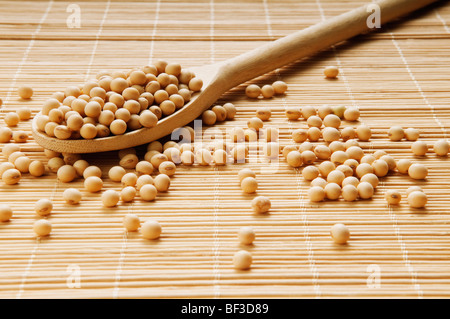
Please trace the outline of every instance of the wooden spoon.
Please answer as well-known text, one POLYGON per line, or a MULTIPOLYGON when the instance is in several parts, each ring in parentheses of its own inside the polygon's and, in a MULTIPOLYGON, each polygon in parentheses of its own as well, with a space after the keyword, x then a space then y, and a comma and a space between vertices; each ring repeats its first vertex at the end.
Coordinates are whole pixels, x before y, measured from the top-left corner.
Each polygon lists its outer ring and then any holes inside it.
MULTIPOLYGON (((204 81, 203 90, 181 109, 161 120, 152 128, 144 128, 121 135, 89 140, 61 140, 50 137, 37 129, 36 116, 32 124, 32 130, 35 141, 45 148, 59 152, 76 153, 86 153, 110 151, 132 147, 150 142, 167 135, 177 128, 184 126, 200 116, 207 109, 225 92, 238 85, 263 74, 312 54, 364 32, 370 31, 366 21, 374 11, 369 7, 371 3, 317 24, 262 46, 246 53, 225 61, 192 69, 198 77, 204 81)), ((383 24, 436 1, 437 0, 386 0, 376 3, 380 9, 380 23, 383 24)))

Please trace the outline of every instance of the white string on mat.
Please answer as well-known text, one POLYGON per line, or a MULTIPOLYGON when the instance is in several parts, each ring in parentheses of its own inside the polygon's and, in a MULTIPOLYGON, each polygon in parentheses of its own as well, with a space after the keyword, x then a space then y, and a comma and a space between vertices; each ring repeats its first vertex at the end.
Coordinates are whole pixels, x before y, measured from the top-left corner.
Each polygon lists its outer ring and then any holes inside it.
MULTIPOLYGON (((434 120, 442 130, 444 138, 447 138, 447 133, 445 127, 436 115, 434 106, 430 102, 422 89, 420 84, 415 77, 403 52, 398 42, 395 37, 394 33, 390 31, 389 33, 391 40, 399 55, 411 79, 415 85, 417 89, 425 103, 430 109, 434 120)), ((396 235, 400 244, 400 248, 402 252, 402 256, 406 267, 411 276, 411 281, 414 288, 417 291, 419 299, 423 297, 423 292, 417 278, 418 278, 417 272, 414 269, 408 257, 408 252, 406 248, 406 244, 403 242, 401 234, 397 224, 398 222, 395 214, 392 209, 393 208, 388 204, 390 218, 393 222, 396 235)), ((443 26, 446 32, 450 34, 449 29, 445 21, 439 14, 436 9, 434 11, 436 16, 443 26)))
POLYGON ((21 299, 24 289, 29 272, 30 273, 32 265, 36 255, 39 245, 39 239, 37 239, 33 249, 31 253, 31 255, 28 261, 27 266, 23 274, 22 275, 22 279, 19 288, 19 290, 16 295, 16 299, 21 299))
MULTIPOLYGON (((28 58, 30 52, 34 45, 36 36, 40 31, 44 22, 47 18, 53 4, 53 0, 50 0, 44 13, 39 22, 37 27, 33 33, 31 39, 27 48, 25 51, 21 61, 12 81, 10 88, 8 91, 6 99, 4 104, 0 109, 3 110, 3 108, 8 102, 14 88, 16 84, 17 79, 22 69, 28 58)), ((21 299, 25 286, 27 278, 31 270, 39 245, 40 241, 38 237, 34 246, 31 252, 30 258, 28 260, 27 267, 22 275, 22 279, 20 284, 19 289, 16 295, 16 299, 21 299)), ((58 183, 56 182, 52 197, 52 199, 57 188, 58 183)))
MULTIPOLYGON (((347 77, 344 69, 337 49, 335 45, 331 46, 336 63, 339 70, 339 74, 342 79, 351 103, 353 107, 359 108, 352 90, 351 86, 347 77)), ((326 20, 326 17, 320 0, 316 0, 316 2, 322 22, 326 20)), ((373 152, 374 146, 372 140, 369 140, 368 147, 369 152, 373 152)), ((359 121, 363 126, 365 123, 360 115, 359 121)), ((385 182, 380 181, 381 186, 385 182)), ((383 187, 378 187, 381 188, 383 187)))
POLYGON ((86 82, 89 78, 92 66, 95 56, 100 37, 103 30, 103 26, 106 20, 106 18, 108 14, 111 2, 111 0, 108 0, 103 15, 99 28, 95 36, 94 48, 93 48, 87 70, 86 72, 85 81, 86 82))
POLYGON ((398 43, 393 32, 389 32, 389 34, 391 38, 391 40, 399 54, 406 69, 411 79, 415 85, 417 89, 425 103, 430 109, 434 120, 438 125, 441 129, 445 138, 447 138, 447 135, 445 127, 436 115, 434 106, 432 105, 423 91, 421 86, 417 80, 416 79, 403 53, 403 52, 398 43))
MULTIPOLYGON (((411 79, 415 85, 422 98, 425 103, 430 109, 434 120, 442 130, 444 138, 447 138, 447 135, 445 127, 436 115, 434 107, 430 102, 422 89, 421 85, 416 79, 402 50, 393 32, 389 31, 389 33, 391 40, 399 55, 411 79)), ((408 252, 397 225, 397 219, 395 214, 389 205, 389 212, 390 216, 394 223, 396 230, 396 235, 400 243, 400 248, 402 252, 402 256, 406 267, 411 276, 411 281, 414 288, 417 291, 419 299, 423 297, 423 292, 417 278, 418 278, 417 272, 414 269, 408 257, 408 252)))
MULTIPOLYGON (((115 275, 113 294, 113 299, 117 299, 118 297, 119 292, 120 288, 120 282, 122 270, 124 262, 126 256, 126 252, 128 240, 128 231, 125 230, 123 236, 122 242, 122 246, 120 252, 119 260, 115 275)), ((128 212, 130 215, 133 211, 134 203, 132 202, 129 207, 128 212)))
POLYGON ((438 9, 434 9, 435 14, 438 19, 442 24, 444 28, 447 33, 450 33, 450 29, 446 22, 442 17, 437 10, 438 9))
MULTIPOLYGON (((36 253, 39 247, 40 239, 40 237, 36 237, 36 239, 34 247, 32 251, 26 267, 25 271, 22 276, 22 280, 20 285, 19 290, 16 295, 16 299, 20 299, 24 291, 25 286, 27 278, 33 264, 34 258, 35 260, 36 253)), ((59 184, 59 180, 57 179, 54 186, 52 193, 50 197, 50 201, 54 201, 53 200, 56 194, 59 184)))
MULTIPOLYGON (((401 234, 400 229, 398 225, 398 220, 392 206, 388 204, 387 207, 388 213, 393 226, 395 235, 400 246, 400 249, 402 253, 402 258, 405 265, 411 277, 411 282, 413 287, 417 293, 419 298, 423 298, 423 292, 420 285, 417 280, 417 273, 412 266, 410 261, 408 257, 408 251, 405 243, 401 234)), ((421 90, 412 74, 401 50, 394 38, 392 33, 390 33, 393 41, 392 41, 403 61, 408 72, 415 83, 417 83, 416 86, 423 95, 423 93, 421 90)), ((384 189, 384 182, 383 181, 382 185, 384 189)), ((426 101, 426 96, 422 95, 425 99, 426 101)), ((434 111, 433 114, 434 117, 434 111)))
MULTIPOLYGON (((113 294, 113 299, 117 299, 119 295, 121 275, 123 267, 124 262, 126 257, 126 253, 128 241, 128 232, 124 230, 124 232, 118 265, 115 274, 113 294)), ((159 18, 160 6, 161 1, 158 0, 156 4, 155 16, 153 24, 152 37, 150 42, 150 46, 148 63, 150 64, 152 60, 154 52, 154 38, 155 36, 159 18)), ((128 210, 128 214, 133 212, 134 203, 132 202, 128 210)))
MULTIPOLYGON (((416 281, 417 277, 417 273, 415 273, 410 264, 408 257, 408 252, 405 244, 402 239, 398 225, 397 219, 390 205, 388 205, 388 213, 390 220, 391 218, 393 228, 402 252, 403 261, 409 272, 414 288, 418 293, 419 297, 423 294, 421 290, 419 285, 417 285, 416 281)), ((321 15, 323 20, 325 18, 321 4, 320 0, 316 0, 317 3, 320 9, 321 15)), ((348 89, 350 89, 349 83, 345 79, 345 74, 340 64, 339 66, 341 72, 342 71, 344 82, 348 85, 348 89)), ((337 52, 335 47, 333 46, 334 51, 337 58, 337 52)), ((353 93, 351 96, 352 100, 354 101, 353 93)), ((337 59, 339 65, 340 63, 340 59, 337 59)), ((382 182, 383 188, 384 186, 384 182, 382 182)), ((372 142, 371 145, 372 148, 372 142)))
MULTIPOLYGON (((34 258, 35 260, 36 253, 39 247, 40 239, 40 237, 36 237, 36 240, 35 245, 32 251, 24 273, 22 276, 22 280, 19 289, 18 293, 16 295, 16 299, 20 299, 24 291, 25 286, 27 278, 33 264, 34 258)), ((57 192, 59 184, 59 179, 57 179, 50 197, 50 201, 53 201, 57 192)))
MULTIPOLYGON (((339 70, 340 76, 342 79, 351 103, 353 107, 355 107, 359 109, 359 107, 357 103, 352 89, 347 77, 340 58, 339 55, 337 48, 333 45, 331 47, 333 51, 333 54, 339 70)), ((316 2, 320 16, 322 21, 326 21, 326 17, 321 3, 320 0, 316 0, 316 2)), ((370 140, 369 139, 368 149, 369 151, 373 151, 374 146, 372 141, 370 140)), ((363 120, 360 116, 359 120, 361 124, 365 125, 364 121, 363 120)))
POLYGON ((214 197, 214 210, 213 233, 213 277, 214 275, 213 284, 213 292, 214 298, 220 298, 220 284, 219 284, 221 276, 220 271, 220 252, 219 229, 219 223, 218 212, 220 207, 219 202, 219 188, 220 176, 218 167, 215 164, 214 170, 215 174, 214 197))
MULTIPOLYGON (((105 20, 106 20, 107 13, 109 10, 110 4, 110 0, 108 0, 104 13, 102 21, 100 25, 99 30, 96 35, 96 40, 93 48, 88 66, 86 73, 86 80, 88 79, 92 63, 97 49, 99 37, 105 20)), ((28 265, 23 277, 19 291, 15 297, 20 298, 23 293, 26 282, 27 277, 30 270, 32 266, 33 261, 35 258, 35 254, 38 248, 39 242, 39 238, 37 238, 35 247, 33 250, 29 260, 28 265)), ((59 184, 59 180, 57 179, 51 196, 51 200, 53 200, 56 194, 59 184)), ((49 7, 46 12, 45 17, 48 15, 49 7)), ((42 23, 45 19, 41 19, 42 23)))
MULTIPOLYGON (((403 261, 411 277, 411 281, 414 288, 417 292, 419 297, 423 297, 423 292, 420 286, 417 281, 417 274, 414 270, 408 257, 408 251, 402 237, 396 216, 391 206, 387 205, 388 214, 393 226, 394 232, 397 238, 398 243, 400 247, 402 254, 403 261)), ((356 106, 356 101, 353 94, 349 83, 347 79, 335 46, 332 46, 340 72, 343 79, 353 105, 356 106)), ((326 19, 321 5, 320 0, 316 0, 323 20, 326 19)), ((385 182, 381 179, 379 187, 380 190, 385 190, 385 182)), ((419 89, 420 87, 410 71, 409 67, 407 67, 408 71, 412 77, 416 84, 419 89)), ((373 144, 371 141, 369 149, 373 149, 373 144)), ((423 98, 427 99, 426 98, 420 88, 420 90, 423 98)), ((394 41, 395 46, 399 50, 398 44, 394 41)), ((401 54, 403 61, 406 62, 404 58, 403 54, 401 54)), ((391 32, 391 38, 393 35, 391 32)), ((361 119, 359 120, 363 123, 361 119)))
POLYGON ((388 205, 389 216, 393 224, 394 232, 400 245, 400 249, 402 253, 402 258, 405 265, 411 277, 411 282, 418 295, 419 299, 423 297, 423 292, 420 285, 417 280, 418 276, 411 263, 408 257, 408 251, 405 243, 401 234, 396 215, 392 209, 391 205, 388 205))
POLYGON ((0 111, 4 111, 5 106, 7 105, 9 101, 16 84, 18 78, 21 72, 23 67, 27 60, 30 52, 34 45, 36 37, 39 33, 42 27, 42 25, 46 19, 51 9, 53 4, 53 0, 50 0, 46 9, 40 20, 36 29, 31 35, 31 39, 26 49, 16 72, 11 82, 10 88, 8 90, 7 95, 4 102, 2 106, 0 106, 0 111))
MULTIPOLYGON (((320 286, 318 279, 320 276, 316 264, 314 252, 312 245, 309 229, 309 223, 307 215, 307 211, 304 193, 305 193, 301 186, 302 185, 299 170, 297 167, 295 171, 297 186, 298 199, 300 204, 301 214, 304 231, 305 244, 308 256, 308 263, 310 271, 312 275, 312 283, 316 298, 320 298, 322 294, 320 286)), ((274 40, 271 25, 270 11, 269 10, 267 0, 263 0, 263 5, 265 14, 265 18, 267 27, 267 32, 270 40, 274 40)), ((282 80, 281 73, 280 75, 279 69, 275 69, 275 73, 278 80, 282 80)), ((288 107, 287 102, 284 96, 282 97, 282 101, 285 111, 288 107)), ((292 134, 293 130, 291 121, 288 121, 289 132, 291 136, 292 134)))
MULTIPOLYGON (((215 175, 214 184, 214 200, 213 233, 213 277, 214 275, 213 284, 213 292, 214 298, 220 298, 220 280, 221 276, 220 271, 220 250, 219 227, 219 217, 218 213, 220 208, 219 199, 220 172, 218 166, 214 164, 214 171, 215 175)), ((210 12, 210 53, 211 55, 210 60, 211 64, 215 62, 215 54, 214 31, 215 18, 214 11, 214 0, 210 0, 209 4, 210 12)))
MULTIPOLYGON (((348 94, 351 102, 354 107, 358 107, 349 83, 342 66, 342 63, 337 52, 337 50, 335 46, 333 44, 332 48, 335 58, 336 61, 338 65, 340 75, 343 80, 348 94)), ((323 8, 321 4, 320 0, 316 0, 316 2, 321 18, 322 21, 325 21, 326 19, 323 8)))
POLYGON ((161 0, 157 0, 156 4, 155 15, 152 32, 151 39, 150 49, 149 58, 149 62, 147 63, 151 64, 153 59, 154 51, 155 35, 156 37, 157 28, 159 21, 160 10, 161 0))
MULTIPOLYGON (((417 273, 413 270, 408 257, 408 251, 400 233, 400 230, 398 226, 398 221, 390 205, 388 205, 388 214, 393 226, 396 237, 401 249, 403 261, 409 272, 414 288, 418 293, 419 297, 424 294, 423 293, 420 288, 420 285, 417 284, 417 273)), ((354 106, 356 106, 353 94, 351 94, 351 89, 347 80, 339 58, 335 46, 333 46, 333 50, 336 56, 336 59, 341 73, 348 91, 350 92, 350 97, 352 100, 354 106)), ((320 0, 316 0, 320 7, 322 18, 323 19, 325 18, 322 7, 321 8, 320 0)), ((384 182, 382 181, 380 186, 385 187, 384 182)), ((374 144, 370 143, 371 150, 374 144)))
MULTIPOLYGON (((340 58, 339 55, 337 48, 333 45, 331 47, 333 51, 333 54, 339 70, 340 76, 344 82, 344 85, 346 89, 350 101, 353 107, 355 107, 359 109, 359 107, 354 96, 353 91, 347 77, 340 58)), ((322 21, 326 21, 326 17, 321 3, 320 0, 316 0, 316 2, 320 16, 322 21)), ((369 151, 373 151, 373 144, 371 140, 370 139, 368 147, 369 151)), ((360 120, 361 124, 364 124, 364 122, 360 116, 359 122, 360 120)))

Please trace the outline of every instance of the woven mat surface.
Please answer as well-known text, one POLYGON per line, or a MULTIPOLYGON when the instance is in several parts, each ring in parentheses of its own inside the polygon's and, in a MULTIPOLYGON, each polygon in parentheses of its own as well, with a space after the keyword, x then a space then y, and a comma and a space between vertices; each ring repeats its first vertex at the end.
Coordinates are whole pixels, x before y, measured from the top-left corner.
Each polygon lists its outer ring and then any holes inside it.
MULTIPOLYGON (((25 174, 18 185, 10 186, 0 183, 0 203, 7 203, 14 209, 14 217, 9 223, 0 223, 0 298, 165 298, 169 297, 210 298, 239 297, 299 298, 386 297, 425 298, 450 296, 450 188, 450 162, 447 157, 439 158, 430 150, 425 157, 414 157, 410 150, 411 141, 390 142, 386 130, 393 125, 419 128, 422 139, 431 145, 438 139, 447 138, 450 122, 449 86, 450 44, 450 4, 440 3, 371 34, 358 37, 305 60, 251 81, 262 85, 280 79, 289 84, 286 96, 262 100, 246 99, 242 86, 224 95, 218 103, 233 102, 238 110, 235 120, 215 125, 221 132, 236 126, 244 127, 259 106, 270 106, 273 116, 266 125, 280 128, 280 145, 290 144, 292 130, 306 126, 304 121, 288 122, 283 114, 288 106, 353 105, 361 109, 361 122, 373 128, 372 140, 360 143, 367 153, 382 149, 397 159, 406 158, 427 165, 430 173, 426 181, 415 181, 396 172, 382 179, 373 199, 348 203, 341 200, 312 204, 307 197, 308 183, 301 177, 301 171, 289 167, 281 157, 276 171, 257 158, 248 163, 221 167, 178 167, 169 192, 158 194, 156 201, 150 203, 139 200, 108 209, 102 207, 100 195, 83 192, 84 200, 76 207, 63 203, 62 194, 67 187, 83 188, 83 180, 79 179, 70 184, 59 183, 53 173, 37 179, 25 174), (244 195, 239 188, 237 173, 244 166, 256 171, 259 184, 257 194, 270 197, 273 205, 269 215, 253 215, 250 203, 254 195, 244 195), (384 197, 385 190, 398 189, 403 193, 411 185, 420 185, 428 195, 427 209, 411 210, 404 198, 398 207, 387 207, 384 197), (137 213, 142 220, 157 219, 164 229, 158 241, 143 240, 139 233, 125 233, 121 221, 126 213, 137 213), (55 208, 49 219, 54 227, 51 237, 36 239, 31 226, 37 218, 33 210, 34 204, 39 198, 52 198, 55 208), (335 245, 329 236, 330 227, 337 222, 345 223, 352 232, 348 245, 335 245), (252 251, 254 261, 250 271, 236 271, 232 264, 232 254, 241 249, 252 251), (258 236, 253 246, 245 247, 238 243, 236 232, 243 226, 252 226, 258 236), (326 65, 338 65, 342 73, 336 81, 325 81, 322 71, 326 65)), ((0 122, 8 111, 27 106, 36 114, 45 100, 54 92, 90 79, 100 70, 123 70, 145 65, 156 59, 176 61, 189 68, 229 58, 363 4, 363 0, 304 0, 174 1, 75 1, 81 11, 80 28, 68 28, 67 21, 72 1, 0 1, 0 96, 3 100, 0 122), (30 84, 36 92, 31 101, 18 99, 16 88, 23 84, 30 84)), ((117 152, 85 156, 89 163, 102 167, 106 189, 120 190, 120 186, 107 178, 107 170, 118 163, 117 152)), ((30 158, 46 160, 42 148, 31 139, 21 148, 30 158)), ((30 130, 29 121, 20 123, 17 129, 30 130)), ((343 127, 357 124, 344 122, 343 127)))

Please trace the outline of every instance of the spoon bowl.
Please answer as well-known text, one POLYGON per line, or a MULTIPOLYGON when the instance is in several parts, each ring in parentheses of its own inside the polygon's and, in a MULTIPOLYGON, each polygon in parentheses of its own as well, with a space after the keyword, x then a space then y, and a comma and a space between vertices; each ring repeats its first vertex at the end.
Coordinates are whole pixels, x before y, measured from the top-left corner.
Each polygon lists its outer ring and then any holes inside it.
POLYGON ((196 77, 201 78, 203 82, 203 89, 198 93, 194 95, 188 103, 171 115, 164 118, 158 121, 156 126, 151 128, 143 128, 128 132, 122 135, 91 139, 61 140, 54 137, 49 137, 45 132, 41 132, 37 126, 37 120, 39 113, 34 118, 32 122, 32 133, 36 142, 47 149, 63 153, 83 153, 104 152, 138 146, 158 139, 172 133, 176 129, 189 123, 197 118, 213 103, 223 94, 223 91, 218 90, 216 82, 217 74, 224 62, 189 69, 196 74, 196 77))

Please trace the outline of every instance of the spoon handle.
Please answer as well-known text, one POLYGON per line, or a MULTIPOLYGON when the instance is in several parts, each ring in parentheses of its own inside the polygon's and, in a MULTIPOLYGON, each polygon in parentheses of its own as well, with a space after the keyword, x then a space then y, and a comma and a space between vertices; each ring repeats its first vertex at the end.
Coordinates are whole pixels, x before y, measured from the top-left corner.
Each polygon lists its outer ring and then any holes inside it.
POLYGON ((218 76, 224 79, 222 85, 231 88, 263 74, 305 57, 362 33, 370 31, 368 23, 376 13, 373 8, 376 4, 379 9, 380 25, 388 22, 434 2, 438 0, 383 0, 375 3, 370 3, 335 17, 323 21, 317 24, 257 48, 227 61, 221 69, 218 76))

